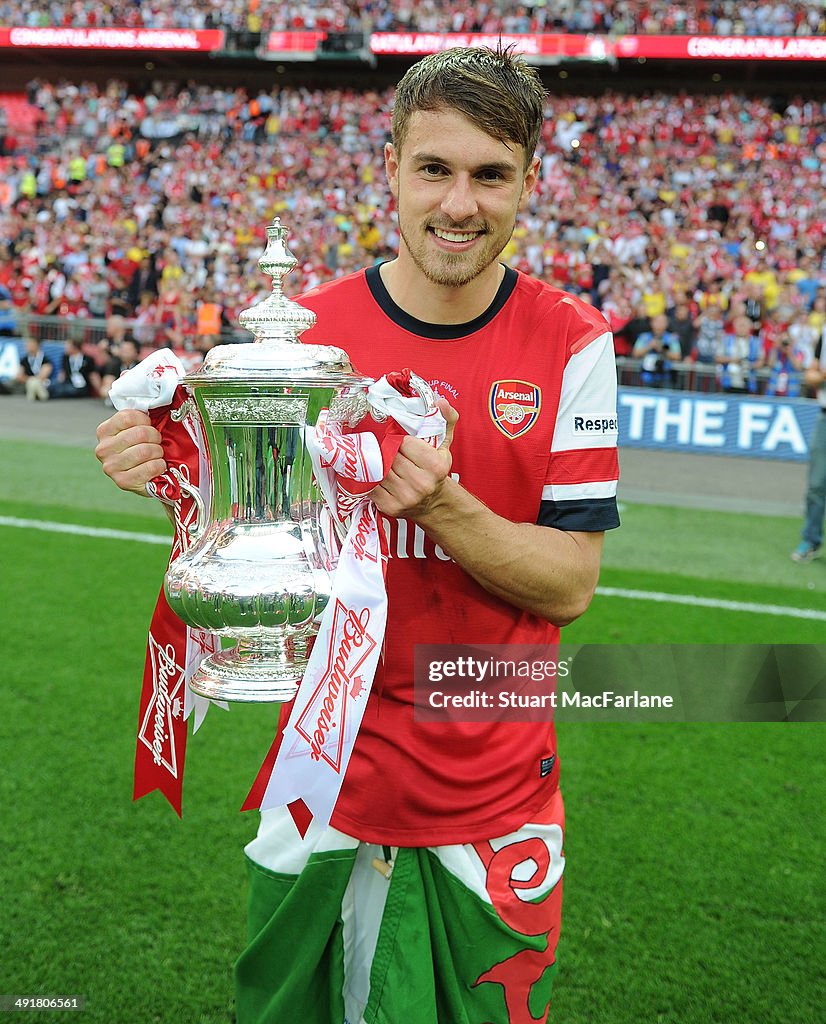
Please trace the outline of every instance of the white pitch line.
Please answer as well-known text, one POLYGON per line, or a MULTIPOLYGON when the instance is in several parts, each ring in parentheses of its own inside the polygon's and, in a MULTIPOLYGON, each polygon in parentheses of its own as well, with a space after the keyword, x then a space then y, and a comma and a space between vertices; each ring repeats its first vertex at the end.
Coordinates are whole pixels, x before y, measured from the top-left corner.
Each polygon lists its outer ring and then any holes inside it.
POLYGON ((156 534, 133 532, 104 528, 98 528, 55 522, 0 516, 0 526, 5 526, 39 530, 47 532, 63 533, 84 536, 123 540, 171 546, 171 537, 156 534))
MULTIPOLYGON (((597 587, 596 593, 601 596, 714 608, 739 612, 762 614, 820 621, 826 621, 826 611, 751 602, 743 602, 698 596, 608 587, 597 587)), ((165 545, 171 545, 171 538, 163 535, 98 528, 55 522, 0 516, 0 526, 5 526, 40 530, 52 532, 165 545)))
POLYGON ((723 599, 707 598, 696 595, 673 594, 662 592, 652 592, 610 587, 597 587, 596 593, 603 596, 696 606, 751 613, 826 621, 826 611, 798 608, 798 607, 735 601, 723 599))

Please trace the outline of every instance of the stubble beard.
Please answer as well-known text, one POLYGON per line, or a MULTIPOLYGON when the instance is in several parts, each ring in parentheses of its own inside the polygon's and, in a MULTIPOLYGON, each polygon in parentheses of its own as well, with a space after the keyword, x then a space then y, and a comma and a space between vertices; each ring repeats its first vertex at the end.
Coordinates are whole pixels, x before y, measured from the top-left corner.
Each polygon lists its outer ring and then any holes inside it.
POLYGON ((442 251, 435 251, 428 246, 427 237, 428 231, 426 226, 423 230, 424 237, 419 241, 410 237, 399 219, 400 235, 410 256, 418 270, 431 282, 440 286, 458 288, 470 283, 488 268, 502 252, 512 233, 513 227, 507 237, 497 239, 487 228, 483 236, 484 243, 478 252, 453 253, 442 251))

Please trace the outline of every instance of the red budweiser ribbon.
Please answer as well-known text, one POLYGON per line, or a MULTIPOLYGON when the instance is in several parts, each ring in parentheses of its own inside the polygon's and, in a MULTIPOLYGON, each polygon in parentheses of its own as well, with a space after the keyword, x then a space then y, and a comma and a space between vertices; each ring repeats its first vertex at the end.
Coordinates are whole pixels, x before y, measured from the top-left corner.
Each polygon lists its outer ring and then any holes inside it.
POLYGON ((313 817, 324 826, 330 820, 356 739, 382 649, 387 611, 384 575, 388 555, 384 532, 379 529, 376 509, 368 493, 384 478, 406 432, 439 444, 444 437, 445 422, 439 411, 423 397, 410 391, 408 370, 390 380, 384 378, 367 388, 367 401, 382 422, 381 428, 369 417, 350 434, 323 416, 306 437, 316 477, 333 520, 347 525, 347 534, 333 579, 333 587, 298 693, 290 706, 282 711, 278 734, 243 808, 287 805, 302 835, 313 817))
MULTIPOLYGON (((162 793, 180 817, 187 737, 187 716, 192 707, 187 683, 192 673, 192 634, 201 657, 217 648, 216 637, 201 631, 192 631, 170 610, 162 587, 150 625, 141 696, 135 762, 133 800, 157 789, 162 793)), ((175 533, 169 563, 189 546, 189 530, 196 520, 198 509, 190 488, 198 485, 200 472, 198 448, 184 422, 186 411, 180 415, 187 399, 182 388, 177 387, 171 406, 150 410, 150 419, 161 434, 167 471, 147 486, 149 492, 171 506, 174 512, 175 533)))
MULTIPOLYGON (((193 711, 196 730, 210 702, 192 694, 187 684, 203 656, 219 649, 216 635, 188 627, 170 610, 162 587, 150 623, 140 703, 134 772, 133 800, 159 789, 180 817, 182 809, 182 788, 187 740, 187 719, 193 711)), ((147 492, 170 506, 174 514, 175 533, 169 559, 170 563, 188 548, 199 511, 195 495, 209 489, 205 447, 193 406, 178 382, 184 370, 174 354, 165 350, 153 354, 115 383, 113 399, 117 408, 143 408, 161 435, 167 471, 147 484, 147 492)))

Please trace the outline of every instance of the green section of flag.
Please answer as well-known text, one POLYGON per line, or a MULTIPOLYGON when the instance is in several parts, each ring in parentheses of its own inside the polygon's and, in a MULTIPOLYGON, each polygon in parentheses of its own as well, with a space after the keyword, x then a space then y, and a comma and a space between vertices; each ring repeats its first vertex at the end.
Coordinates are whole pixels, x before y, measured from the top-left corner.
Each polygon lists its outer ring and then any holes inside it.
MULTIPOLYGON (((545 1021, 554 971, 546 935, 525 936, 503 923, 492 905, 482 899, 442 865, 437 856, 426 849, 398 849, 371 971, 370 999, 363 1015, 368 1024, 399 1024, 400 1020, 436 1024, 512 1024, 517 1020, 545 1021), (501 980, 480 980, 520 958, 519 978, 531 977, 527 985, 516 985, 513 970, 505 972, 514 983, 507 987, 501 980), (531 1017, 513 1015, 516 1006, 531 1017)), ((273 872, 249 860, 249 944, 236 964, 237 1024, 281 1024, 285 1021, 299 1021, 303 1024, 339 1024, 344 1019, 343 990, 344 978, 341 904, 356 857, 356 849, 312 854, 300 876, 273 872)))
MULTIPOLYGON (((396 1024, 400 1021, 427 1021, 436 1024, 508 1024, 516 1019, 509 1015, 502 983, 478 980, 493 968, 522 953, 537 960, 545 958, 546 936, 524 936, 502 922, 491 905, 481 899, 445 868, 434 854, 425 849, 401 849, 397 857, 371 977, 371 995, 364 1016, 368 1024, 396 1024)), ((545 1021, 554 970, 537 968, 537 981, 531 990, 529 1004, 535 1021, 545 1021)))
POLYGON ((248 859, 249 888, 248 905, 248 945, 236 964, 237 1024, 284 1024, 290 1020, 304 1024, 330 1024, 344 1020, 343 987, 343 945, 340 906, 357 855, 355 849, 314 854, 299 877, 270 871, 248 859))

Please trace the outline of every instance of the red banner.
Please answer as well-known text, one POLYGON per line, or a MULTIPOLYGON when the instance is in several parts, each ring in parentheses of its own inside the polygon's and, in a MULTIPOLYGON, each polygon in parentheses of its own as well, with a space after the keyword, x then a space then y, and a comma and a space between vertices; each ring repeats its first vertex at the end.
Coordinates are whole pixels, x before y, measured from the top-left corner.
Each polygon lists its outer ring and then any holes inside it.
POLYGON ((601 35, 561 34, 503 34, 461 33, 443 34, 413 33, 373 33, 370 38, 370 51, 377 55, 400 56, 414 56, 437 52, 455 46, 484 46, 511 45, 528 59, 534 58, 537 62, 570 59, 603 60, 645 58, 654 59, 826 60, 826 36, 810 37, 753 37, 633 35, 616 37, 601 35))
POLYGON ((270 33, 267 40, 266 51, 267 55, 274 53, 296 55, 304 54, 314 56, 320 44, 326 37, 327 33, 322 31, 278 31, 270 33))
MULTIPOLYGON (((455 46, 482 46, 513 45, 518 52, 538 63, 571 59, 596 60, 635 59, 788 60, 826 60, 826 36, 788 37, 630 35, 613 37, 605 35, 552 33, 538 34, 433 33, 411 32, 407 33, 373 33, 370 37, 370 50, 375 55, 416 56, 437 52, 455 46)), ((201 30, 128 28, 14 27, 0 29, 0 48, 26 48, 209 52, 222 50, 226 44, 223 30, 201 30)), ((323 31, 270 32, 263 56, 269 58, 313 59, 326 35, 323 31)))
POLYGON ((614 55, 618 58, 679 59, 748 60, 826 60, 826 36, 810 37, 684 36, 659 36, 637 35, 633 36, 621 36, 612 41, 614 55))
POLYGON ((96 28, 46 27, 0 28, 0 47, 11 48, 86 49, 205 52, 223 50, 225 34, 223 30, 134 29, 125 27, 96 28))
POLYGON ((605 35, 548 34, 449 33, 373 33, 370 38, 370 51, 377 55, 422 55, 441 51, 455 46, 486 46, 495 48, 499 45, 512 46, 519 53, 529 58, 562 58, 605 59, 610 53, 612 40, 605 35))

